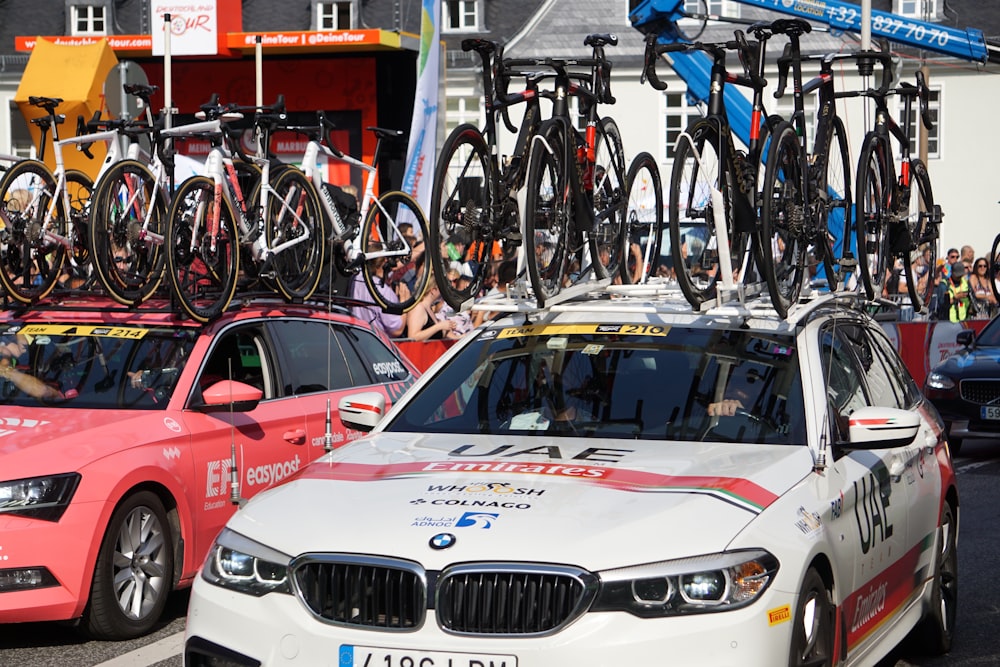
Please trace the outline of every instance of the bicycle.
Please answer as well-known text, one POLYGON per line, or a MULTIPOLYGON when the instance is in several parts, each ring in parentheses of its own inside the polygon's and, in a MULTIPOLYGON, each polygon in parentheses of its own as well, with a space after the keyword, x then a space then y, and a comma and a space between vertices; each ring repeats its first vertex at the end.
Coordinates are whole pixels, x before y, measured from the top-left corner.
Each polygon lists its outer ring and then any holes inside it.
POLYGON ((241 107, 234 105, 220 105, 214 100, 200 108, 208 121, 219 121, 219 130, 210 134, 212 146, 206 161, 204 174, 187 178, 176 191, 167 214, 166 244, 166 264, 174 295, 187 315, 199 322, 209 322, 227 309, 235 294, 238 281, 251 285, 258 280, 270 281, 287 301, 297 301, 310 297, 320 280, 325 246, 324 221, 317 205, 317 197, 310 184, 301 176, 296 190, 278 191, 270 183, 271 160, 266 155, 270 134, 285 118, 282 100, 271 108, 246 107, 242 109, 255 111, 254 128, 264 155, 246 159, 261 168, 261 177, 246 197, 234 163, 233 153, 239 153, 238 143, 231 140, 227 122, 243 118, 241 107), (248 247, 249 257, 241 262, 240 246, 248 247))
POLYGON ((66 120, 63 115, 54 113, 63 100, 56 98, 30 96, 29 103, 45 110, 47 115, 31 120, 41 131, 38 159, 19 160, 9 168, 0 183, 0 212, 3 228, 0 232, 0 281, 9 296, 24 304, 33 304, 49 295, 61 280, 67 280, 66 267, 74 279, 87 279, 90 260, 86 231, 93 180, 83 172, 64 167, 63 148, 73 144, 90 157, 89 145, 97 141, 104 141, 108 148, 100 174, 123 157, 116 128, 120 121, 92 121, 88 124, 78 121, 78 137, 59 139, 58 126, 66 120), (53 172, 44 162, 46 140, 50 133, 56 166, 53 172), (113 128, 87 134, 87 129, 113 128))
POLYGON ((807 249, 812 246, 818 263, 823 265, 830 292, 839 290, 840 278, 858 267, 850 246, 852 222, 851 164, 844 123, 837 113, 836 99, 859 95, 854 91, 838 92, 834 89, 833 63, 842 60, 860 58, 856 53, 833 53, 820 56, 802 56, 799 37, 812 31, 812 25, 802 19, 778 19, 770 24, 772 33, 785 35, 789 40, 778 62, 778 84, 773 97, 779 98, 784 95, 790 68, 792 73, 794 106, 791 121, 778 125, 765 171, 761 205, 762 237, 775 239, 771 253, 762 252, 763 271, 774 303, 779 312, 785 314, 798 297, 805 279, 807 249), (816 130, 813 147, 810 152, 805 112, 804 96, 816 91, 819 98, 816 130), (820 60, 820 73, 803 85, 802 62, 820 60), (834 251, 830 231, 833 224, 841 228, 842 251, 839 258, 834 251))
MULTIPOLYGON (((668 86, 657 77, 655 65, 659 55, 670 52, 703 51, 712 59, 710 92, 707 115, 692 122, 676 143, 668 197, 668 217, 672 259, 678 285, 691 306, 699 310, 706 301, 721 297, 720 291, 742 293, 750 291, 754 279, 774 268, 773 262, 766 262, 769 249, 781 242, 758 219, 758 184, 761 180, 761 166, 766 147, 774 145, 793 128, 779 117, 766 114, 763 105, 763 91, 766 85, 763 73, 766 44, 771 35, 770 23, 755 23, 748 27, 756 39, 755 47, 748 42, 742 30, 735 30, 735 40, 711 43, 702 42, 658 44, 656 34, 647 34, 644 75, 655 89, 662 90, 668 86), (748 151, 737 151, 724 101, 725 87, 728 82, 752 90, 752 110, 748 151), (742 76, 727 70, 726 58, 729 51, 737 51, 743 70, 742 76)), ((771 301, 780 312, 782 302, 772 290, 771 301)), ((767 160, 776 160, 771 153, 768 149, 767 160)))
POLYGON ((647 152, 641 152, 633 160, 628 169, 626 180, 627 201, 626 218, 628 243, 636 243, 640 249, 640 266, 636 267, 630 254, 622 265, 622 282, 642 284, 658 274, 664 217, 662 184, 658 165, 653 155, 647 152))
POLYGON ((539 74, 517 70, 516 64, 534 62, 503 60, 503 47, 495 42, 481 39, 462 40, 462 50, 478 52, 482 62, 485 120, 483 129, 467 123, 453 129, 443 144, 435 171, 430 211, 430 233, 427 250, 442 297, 454 310, 460 310, 481 290, 489 263, 496 256, 511 258, 522 243, 520 214, 517 194, 523 187, 527 173, 528 153, 540 123, 541 112, 538 93, 539 74), (452 261, 471 259, 473 276, 466 288, 462 290, 446 279, 452 261), (498 116, 509 131, 517 136, 512 154, 501 160, 498 143, 497 122, 498 116), (509 108, 523 103, 525 107, 520 127, 514 126, 509 117, 509 108), (525 90, 514 93, 507 93, 510 79, 523 76, 526 81, 525 90), (463 255, 458 245, 468 250, 463 255))
POLYGON ((592 274, 599 279, 609 279, 619 274, 625 252, 626 169, 620 133, 613 118, 598 116, 598 105, 616 102, 610 91, 610 63, 605 57, 604 46, 617 44, 617 36, 608 34, 591 34, 583 42, 592 48, 592 58, 575 60, 546 58, 529 61, 535 66, 546 68, 554 81, 551 89, 538 91, 539 96, 552 100, 552 117, 543 122, 532 139, 533 145, 529 152, 524 236, 526 265, 536 301, 541 308, 565 287, 579 283, 592 274), (580 103, 580 114, 586 118, 586 132, 577 130, 570 118, 568 100, 576 96, 580 103), (585 72, 573 71, 572 67, 588 68, 585 72))
MULTIPOLYGON (((368 126, 378 140, 371 165, 344 153, 335 146, 330 133, 335 127, 321 111, 317 113, 319 124, 316 128, 284 127, 309 138, 302 159, 302 174, 318 196, 318 203, 328 225, 334 267, 344 276, 356 275, 360 271, 369 293, 376 304, 387 312, 400 313, 409 311, 418 303, 426 291, 430 277, 431 266, 426 256, 421 260, 416 252, 416 239, 425 241, 425 254, 429 235, 426 219, 418 203, 407 193, 400 191, 388 191, 375 195, 374 189, 381 149, 385 141, 403 139, 403 131, 368 126), (359 211, 355 216, 356 202, 345 200, 345 196, 354 199, 340 188, 324 181, 322 171, 317 166, 320 154, 365 171, 365 182, 359 211), (380 259, 388 263, 383 276, 376 275, 374 266, 380 259), (401 227, 410 223, 415 229, 414 241, 410 239, 401 227), (392 300, 382 289, 386 287, 398 300, 392 300), (398 287, 401 282, 407 282, 406 293, 398 287)), ((274 186, 277 191, 293 191, 302 186, 298 170, 291 170, 279 176, 274 186)))
POLYGON ((902 119, 909 119, 914 99, 918 101, 920 119, 926 129, 933 127, 928 107, 929 93, 921 70, 916 71, 916 85, 904 82, 895 88, 891 87, 892 64, 886 43, 882 51, 865 52, 868 63, 879 63, 883 70, 881 87, 858 93, 875 101, 875 126, 864 137, 858 163, 856 192, 857 242, 858 260, 864 288, 869 299, 880 295, 895 256, 902 259, 910 300, 915 312, 925 312, 934 290, 933 270, 936 260, 940 226, 943 216, 940 205, 935 205, 927 167, 919 157, 911 157, 909 135, 889 113, 887 102, 888 96, 897 95, 903 99, 902 119), (914 263, 929 250, 931 254, 928 270, 922 277, 915 274, 914 263), (898 177, 892 156, 890 138, 894 138, 900 146, 900 164, 898 177), (923 286, 918 282, 923 277, 923 286))

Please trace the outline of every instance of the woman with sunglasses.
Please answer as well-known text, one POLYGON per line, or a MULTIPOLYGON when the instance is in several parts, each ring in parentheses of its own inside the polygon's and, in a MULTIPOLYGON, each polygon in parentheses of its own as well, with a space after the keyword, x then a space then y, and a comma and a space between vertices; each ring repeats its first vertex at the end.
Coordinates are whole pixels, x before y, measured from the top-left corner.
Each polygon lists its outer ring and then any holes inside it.
POLYGON ((981 256, 974 261, 973 270, 969 279, 971 294, 974 300, 977 318, 991 319, 997 312, 997 301, 989 282, 992 278, 989 274, 989 261, 981 256))

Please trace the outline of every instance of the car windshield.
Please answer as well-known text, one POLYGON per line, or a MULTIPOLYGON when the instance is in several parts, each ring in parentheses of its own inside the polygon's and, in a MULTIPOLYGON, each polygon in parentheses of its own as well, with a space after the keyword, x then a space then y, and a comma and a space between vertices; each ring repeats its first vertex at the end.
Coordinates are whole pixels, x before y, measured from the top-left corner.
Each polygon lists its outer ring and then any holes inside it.
POLYGON ((142 409, 165 409, 197 336, 196 332, 184 329, 102 325, 9 323, 0 330, 0 405, 37 406, 41 404, 93 409, 129 409, 139 404, 142 409))
POLYGON ((416 394, 385 430, 469 434, 561 435, 587 437, 800 444, 805 442, 802 393, 797 355, 793 337, 745 331, 650 325, 573 324, 494 328, 485 330, 416 394), (742 407, 730 414, 709 414, 726 400, 742 407))
POLYGON ((1000 319, 993 319, 976 337, 976 346, 1000 346, 1000 324, 1000 319))

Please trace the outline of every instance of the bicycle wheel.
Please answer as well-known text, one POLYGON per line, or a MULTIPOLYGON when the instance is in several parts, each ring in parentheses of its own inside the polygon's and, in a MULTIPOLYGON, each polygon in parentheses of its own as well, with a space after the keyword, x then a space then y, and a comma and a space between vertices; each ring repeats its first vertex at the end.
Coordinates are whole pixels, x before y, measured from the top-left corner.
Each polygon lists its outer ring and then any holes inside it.
POLYGON ((495 199, 493 173, 487 144, 476 127, 465 124, 455 128, 444 142, 435 173, 429 222, 429 237, 426 250, 438 286, 444 301, 457 310, 476 296, 482 287, 489 252, 494 241, 492 203, 495 199), (452 262, 464 262, 471 248, 475 265, 469 265, 473 275, 467 286, 462 288, 447 279, 452 262))
POLYGON ((92 255, 88 231, 93 189, 94 183, 90 176, 80 170, 67 170, 65 174, 65 185, 69 201, 69 218, 72 223, 71 240, 72 257, 74 269, 83 277, 88 273, 92 255))
MULTIPOLYGON (((34 160, 25 160, 12 165, 0 183, 0 205, 3 211, 3 228, 0 232, 0 281, 10 296, 21 303, 32 303, 46 297, 58 282, 66 254, 66 248, 62 243, 45 237, 41 230, 56 187, 55 179, 44 163, 34 160)), ((66 219, 61 210, 62 206, 57 201, 56 210, 50 223, 50 231, 66 238, 66 219)))
POLYGON ((148 299, 161 284, 165 260, 162 248, 166 214, 165 193, 160 189, 155 176, 143 163, 132 160, 124 160, 112 166, 101 179, 93 198, 92 213, 89 228, 89 242, 93 255, 93 265, 98 278, 109 295, 118 302, 127 305, 136 305, 148 299))
POLYGON ((881 296, 889 265, 890 255, 889 241, 890 235, 886 219, 887 208, 894 177, 887 141, 870 132, 863 141, 857 176, 855 213, 858 261, 858 269, 866 295, 870 299, 881 296))
POLYGON ((755 243, 756 259, 767 284, 771 301, 780 318, 785 318, 800 293, 805 271, 805 210, 803 197, 806 180, 802 171, 801 147, 794 127, 788 123, 781 123, 774 129, 767 157, 761 197, 761 210, 755 243))
POLYGON ((410 195, 400 191, 383 193, 372 205, 367 214, 362 230, 362 251, 366 258, 374 258, 365 262, 362 268, 363 278, 373 299, 382 309, 406 312, 413 308, 422 298, 428 286, 431 271, 430 264, 423 255, 424 249, 407 240, 399 227, 404 223, 410 223, 420 238, 427 239, 429 234, 425 217, 419 205, 410 195))
POLYGON ((326 246, 326 232, 317 192, 311 183, 299 169, 285 169, 275 182, 274 191, 269 198, 266 229, 268 247, 276 253, 271 256, 271 263, 277 288, 288 301, 307 299, 313 294, 321 277, 326 246))
POLYGON ((620 274, 624 258, 627 252, 627 242, 625 214, 627 186, 627 177, 622 140, 619 129, 613 118, 605 117, 600 120, 595 137, 595 160, 593 178, 593 200, 595 220, 595 228, 589 239, 591 258, 597 258, 595 265, 596 273, 599 278, 616 277, 620 274))
MULTIPOLYGON (((990 284, 993 290, 994 295, 1000 303, 1000 284, 997 283, 1000 278, 1000 234, 997 234, 994 239, 989 258, 990 272, 991 279, 990 284)), ((931 273, 936 272, 936 261, 934 265, 930 267, 931 273)))
POLYGON ((185 180, 175 194, 169 210, 166 238, 166 264, 174 293, 184 311, 193 319, 200 322, 207 322, 221 314, 229 305, 235 292, 240 257, 237 231, 234 215, 225 199, 221 201, 218 229, 212 230, 215 204, 215 182, 206 176, 196 176, 185 180))
POLYGON ((632 160, 627 176, 627 193, 628 203, 626 208, 627 240, 626 256, 621 265, 621 278, 626 284, 643 283, 649 278, 657 275, 659 268, 659 258, 663 225, 663 197, 659 169, 655 158, 649 152, 641 152, 632 160), (632 248, 638 248, 638 257, 632 254, 632 248))
POLYGON ((525 259, 535 298, 539 307, 559 293, 564 281, 568 279, 567 250, 568 218, 571 204, 568 198, 569 188, 569 166, 567 162, 562 127, 557 120, 551 119, 542 124, 530 153, 526 186, 525 235, 525 259))
POLYGON ((934 281, 934 269, 936 265, 939 230, 939 212, 935 207, 930 179, 925 164, 919 159, 915 158, 910 161, 910 190, 907 226, 909 233, 909 251, 904 254, 903 261, 908 291, 915 313, 925 313, 935 288, 934 281), (924 267, 923 272, 919 271, 920 267, 924 267))
POLYGON ((852 237, 852 217, 851 164, 845 127, 840 117, 834 117, 831 131, 820 154, 816 156, 816 165, 822 181, 818 181, 816 191, 818 195, 817 217, 818 229, 826 258, 824 263, 830 291, 838 291, 842 280, 846 286, 850 279, 845 269, 853 266, 852 237), (848 262, 837 262, 835 258, 847 258, 848 262), (839 253, 835 245, 838 238, 840 243, 839 253), (834 267, 835 262, 839 271, 834 267))
POLYGON ((741 271, 750 235, 735 228, 731 211, 733 205, 732 192, 719 179, 727 167, 722 163, 719 132, 715 123, 709 120, 698 120, 678 140, 675 150, 668 201, 668 207, 671 253, 678 284, 689 303, 696 309, 707 299, 715 296, 719 270, 719 240, 716 234, 715 216, 719 215, 725 222, 729 238, 728 247, 735 278, 741 271), (715 210, 721 205, 723 210, 715 210))

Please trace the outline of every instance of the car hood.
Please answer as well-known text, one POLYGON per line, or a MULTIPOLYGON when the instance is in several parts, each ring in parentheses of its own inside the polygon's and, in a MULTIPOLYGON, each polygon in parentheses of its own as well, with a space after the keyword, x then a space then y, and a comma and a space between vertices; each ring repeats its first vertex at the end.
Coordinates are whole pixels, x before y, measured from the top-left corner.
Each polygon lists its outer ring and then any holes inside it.
POLYGON ((344 552, 390 555, 414 559, 432 568, 459 561, 490 560, 524 560, 578 564, 591 570, 720 551, 759 513, 809 473, 814 462, 806 446, 655 442, 619 440, 520 438, 514 443, 504 437, 384 433, 351 444, 309 465, 291 481, 260 496, 232 517, 229 528, 291 556, 312 552, 344 552), (446 551, 435 550, 431 539, 444 532, 455 536, 455 545, 446 551))
POLYGON ((37 407, 1 406, 0 414, 0 476, 7 479, 38 474, 76 470, 113 452, 156 440, 154 433, 162 433, 162 438, 175 437, 185 429, 168 411, 91 410, 60 407, 37 407))
POLYGON ((951 377, 960 377, 964 379, 977 378, 1000 378, 1000 347, 979 347, 968 350, 962 350, 954 354, 934 369, 951 377))

